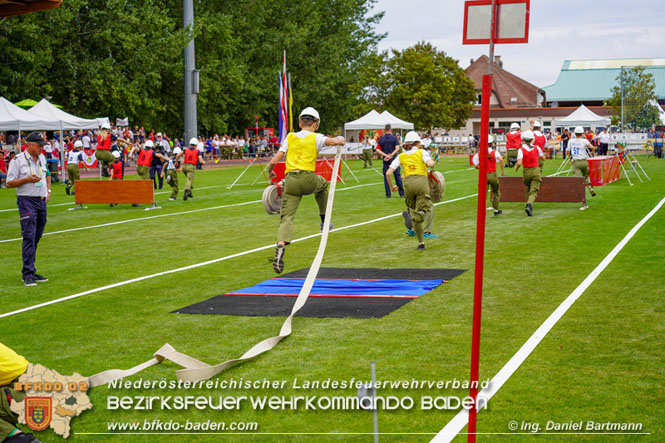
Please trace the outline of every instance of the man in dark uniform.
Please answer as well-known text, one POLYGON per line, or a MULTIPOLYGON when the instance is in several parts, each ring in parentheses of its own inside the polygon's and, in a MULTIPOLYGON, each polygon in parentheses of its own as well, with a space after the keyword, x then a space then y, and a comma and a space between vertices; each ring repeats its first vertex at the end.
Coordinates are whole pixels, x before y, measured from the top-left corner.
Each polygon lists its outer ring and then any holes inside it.
MULTIPOLYGON (((391 198, 391 188, 386 177, 386 174, 394 157, 399 154, 399 141, 392 133, 392 129, 390 124, 385 125, 385 134, 379 139, 377 152, 383 158, 383 173, 386 198, 391 198)), ((404 197, 404 189, 401 176, 401 168, 397 167, 393 172, 400 197, 404 197)))
POLYGON ((9 165, 7 177, 7 188, 17 188, 17 203, 19 211, 21 229, 23 238, 22 251, 23 266, 22 275, 25 286, 36 286, 36 282, 47 282, 47 278, 36 273, 34 264, 36 253, 37 245, 43 233, 47 219, 47 210, 46 206, 51 194, 51 176, 46 164, 46 158, 41 154, 42 148, 46 143, 39 132, 32 132, 26 139, 26 150, 14 158, 9 165))

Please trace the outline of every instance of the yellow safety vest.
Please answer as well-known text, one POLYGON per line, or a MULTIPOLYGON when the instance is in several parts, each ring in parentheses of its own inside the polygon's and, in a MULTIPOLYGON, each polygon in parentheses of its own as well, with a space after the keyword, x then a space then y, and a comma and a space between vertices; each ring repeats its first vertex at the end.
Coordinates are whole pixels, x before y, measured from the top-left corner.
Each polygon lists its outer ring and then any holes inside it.
POLYGON ((11 349, 0 343, 0 386, 4 386, 9 384, 12 381, 25 372, 28 362, 24 357, 19 355, 11 349))
POLYGON ((304 138, 300 138, 294 133, 288 133, 287 140, 288 150, 286 156, 286 164, 285 173, 298 170, 303 171, 315 171, 318 152, 316 144, 316 133, 312 132, 304 138))
POLYGON ((403 153, 399 155, 400 163, 402 165, 405 177, 412 175, 422 175, 427 176, 427 166, 422 158, 422 149, 417 149, 413 154, 409 154, 403 153))

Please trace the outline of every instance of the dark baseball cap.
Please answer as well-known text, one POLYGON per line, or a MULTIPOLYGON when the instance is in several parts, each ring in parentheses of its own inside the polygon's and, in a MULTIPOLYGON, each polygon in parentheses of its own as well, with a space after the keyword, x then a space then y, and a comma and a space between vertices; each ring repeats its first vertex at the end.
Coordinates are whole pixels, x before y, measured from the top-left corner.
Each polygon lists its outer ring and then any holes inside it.
POLYGON ((44 140, 39 132, 32 132, 26 137, 25 141, 28 142, 36 143, 42 146, 46 145, 46 141, 44 140))

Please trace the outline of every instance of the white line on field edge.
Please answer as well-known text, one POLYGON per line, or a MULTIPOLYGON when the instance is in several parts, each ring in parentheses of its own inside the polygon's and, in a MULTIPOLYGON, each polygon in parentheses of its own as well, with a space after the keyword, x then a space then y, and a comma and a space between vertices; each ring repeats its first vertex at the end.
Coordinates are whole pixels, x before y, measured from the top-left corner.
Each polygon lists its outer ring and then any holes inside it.
MULTIPOLYGON (((134 222, 178 215, 188 214, 205 211, 240 206, 261 202, 261 200, 253 200, 253 201, 203 208, 186 211, 149 216, 101 224, 68 229, 59 231, 45 232, 43 236, 60 234, 77 231, 98 228, 134 222)), ((383 183, 373 183, 371 184, 363 184, 340 189, 336 192, 339 192, 356 188, 361 187, 377 185, 383 183)), ((21 241, 23 237, 13 238, 0 240, 0 243, 4 243, 17 241, 21 241)))
MULTIPOLYGON (((275 245, 271 244, 219 258, 174 269, 132 279, 104 286, 35 305, 9 312, 0 314, 0 318, 8 317, 14 315, 76 298, 114 288, 145 280, 169 274, 171 274, 196 268, 224 261, 275 247, 275 245)), ((390 215, 359 223, 338 228, 331 232, 335 232, 353 228, 403 215, 400 213, 390 215)), ((476 196, 476 194, 466 196, 437 203, 435 206, 451 203, 476 196)), ((292 241, 294 243, 317 237, 321 235, 319 232, 311 235, 299 238, 292 241)))
MULTIPOLYGON (((540 326, 514 355, 499 371, 490 382, 489 387, 478 393, 478 398, 483 398, 485 405, 516 371, 554 326, 574 303, 612 261, 637 232, 665 203, 665 197, 642 219, 638 222, 601 262, 540 326)), ((469 415, 468 409, 463 409, 431 440, 435 442, 450 442, 457 436, 468 423, 469 415)))

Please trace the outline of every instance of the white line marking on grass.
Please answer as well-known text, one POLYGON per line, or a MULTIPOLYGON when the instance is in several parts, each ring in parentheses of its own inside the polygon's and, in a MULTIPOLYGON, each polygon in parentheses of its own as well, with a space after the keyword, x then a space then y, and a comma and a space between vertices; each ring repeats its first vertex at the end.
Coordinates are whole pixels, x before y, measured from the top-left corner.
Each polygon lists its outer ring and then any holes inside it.
MULTIPOLYGON (((47 232, 43 234, 43 236, 52 235, 96 228, 122 224, 159 218, 164 217, 186 214, 218 209, 232 207, 241 206, 261 202, 261 200, 254 200, 254 201, 211 207, 179 212, 163 214, 152 216, 138 218, 107 223, 89 226, 68 229, 59 231, 47 232)), ((0 243, 2 243, 22 240, 22 238, 13 238, 11 239, 0 240, 0 243)))
MULTIPOLYGON (((187 214, 210 210, 246 205, 261 202, 261 199, 252 201, 234 204, 224 205, 180 212, 164 214, 120 221, 96 225, 74 228, 63 230, 43 233, 43 236, 52 235, 71 232, 115 225, 152 219, 177 215, 187 214)), ((370 184, 363 184, 340 189, 337 192, 367 186, 379 185, 383 183, 374 183, 370 184)), ((13 238, 9 239, 0 240, 0 243, 13 242, 22 240, 22 238, 13 238)), ((198 188, 202 190, 206 188, 198 188)))
MULTIPOLYGON (((489 388, 482 390, 477 396, 484 399, 486 404, 516 371, 554 326, 574 303, 612 261, 637 232, 665 203, 664 197, 644 218, 635 225, 617 245, 585 279, 559 306, 542 324, 504 366, 499 371, 490 382, 489 388)), ((455 438, 468 423, 469 414, 467 409, 463 409, 442 429, 432 441, 437 442, 449 442, 455 438)))
MULTIPOLYGON (((0 318, 3 318, 69 300, 92 294, 106 290, 153 278, 169 274, 180 272, 220 262, 268 249, 275 248, 274 244, 264 246, 260 247, 219 258, 174 269, 132 279, 104 286, 35 305, 9 312, 0 314, 0 318)), ((360 226, 395 217, 401 216, 402 212, 359 223, 338 228, 330 232, 335 232, 360 226)), ((476 196, 478 194, 474 194, 450 200, 441 202, 434 205, 439 205, 451 203, 476 196)), ((314 234, 299 238, 292 241, 294 243, 314 238, 321 235, 320 233, 314 234)))
MULTIPOLYGON (((63 206, 72 205, 76 204, 73 202, 71 203, 67 203, 53 204, 49 204, 48 207, 63 206)), ((0 212, 7 212, 14 211, 18 211, 18 208, 9 208, 7 209, 1 209, 0 212)))

